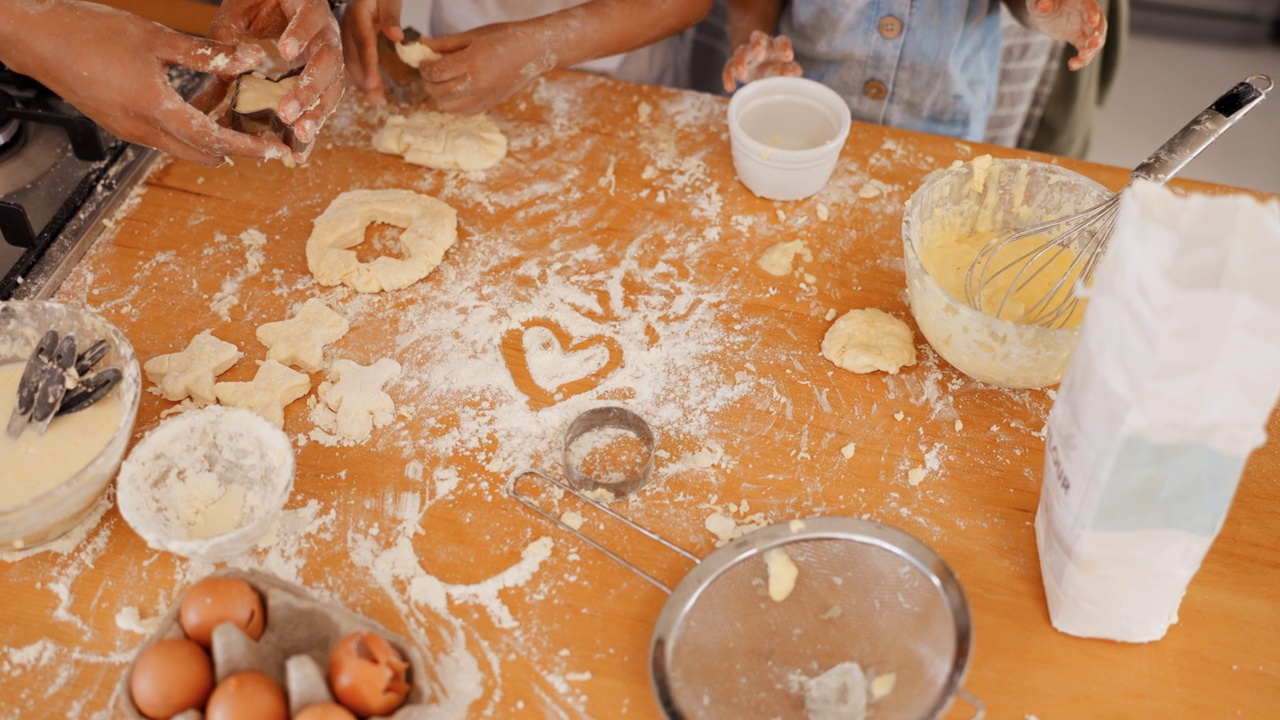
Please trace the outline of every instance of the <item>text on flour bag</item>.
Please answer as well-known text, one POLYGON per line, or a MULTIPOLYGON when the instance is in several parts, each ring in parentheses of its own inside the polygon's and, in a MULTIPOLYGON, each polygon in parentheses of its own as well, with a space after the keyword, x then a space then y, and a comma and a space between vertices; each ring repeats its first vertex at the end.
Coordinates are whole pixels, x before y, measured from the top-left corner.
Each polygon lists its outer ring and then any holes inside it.
POLYGON ((1080 336, 1049 417, 1044 476, 1035 526, 1043 580, 1053 627, 1072 635, 1138 642, 1159 640, 1175 620, 1181 599, 1225 519, 1249 453, 1266 441, 1265 427, 1280 394, 1280 214, 1280 203, 1259 201, 1249 196, 1182 196, 1145 181, 1124 192, 1112 239, 1097 272, 1080 336))

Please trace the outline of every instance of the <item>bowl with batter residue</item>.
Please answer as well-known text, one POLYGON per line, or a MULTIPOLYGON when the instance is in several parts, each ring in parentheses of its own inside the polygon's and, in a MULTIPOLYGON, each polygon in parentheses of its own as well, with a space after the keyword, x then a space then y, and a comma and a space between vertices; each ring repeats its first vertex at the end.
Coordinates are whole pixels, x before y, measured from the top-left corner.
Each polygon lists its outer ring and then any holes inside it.
POLYGON ((1064 167, 1033 161, 983 157, 931 173, 909 199, 904 210, 902 232, 910 308, 924 337, 946 361, 976 380, 1007 388, 1036 388, 1056 384, 1064 372, 1078 336, 1078 327, 1049 329, 998 318, 971 307, 964 299, 964 276, 986 240, 1007 229, 1028 227, 1084 210, 1109 196, 1109 189, 1064 167))
POLYGON ((728 117, 732 155, 735 171, 740 181, 757 196, 771 200, 790 201, 809 197, 823 188, 832 174, 851 127, 851 115, 847 105, 837 92, 816 81, 793 77, 774 77, 751 82, 736 91, 729 104, 728 117))
POLYGON ((268 420, 248 410, 214 405, 187 411, 163 421, 140 440, 121 466, 117 486, 117 503, 123 518, 152 548, 191 558, 214 562, 229 559, 250 550, 272 531, 294 486, 295 456, 287 435, 268 420))
POLYGON ((140 367, 133 348, 120 330, 100 315, 75 305, 46 301, 0 301, 0 549, 19 550, 46 543, 66 534, 90 513, 118 470, 134 427, 142 387, 140 367), (111 367, 119 370, 122 378, 103 398, 79 411, 54 416, 42 434, 29 422, 15 438, 4 431, 17 402, 17 387, 33 351, 50 330, 61 338, 74 334, 77 351, 84 352, 98 340, 106 340, 107 353, 93 365, 94 372, 111 367))

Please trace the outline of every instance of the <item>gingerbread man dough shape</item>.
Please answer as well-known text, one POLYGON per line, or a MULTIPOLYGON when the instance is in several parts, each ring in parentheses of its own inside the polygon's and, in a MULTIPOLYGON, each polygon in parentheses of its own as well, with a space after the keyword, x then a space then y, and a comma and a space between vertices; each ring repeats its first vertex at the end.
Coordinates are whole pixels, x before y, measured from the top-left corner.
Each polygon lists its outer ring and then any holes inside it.
POLYGON ((219 382, 214 387, 218 402, 223 405, 243 408, 257 413, 281 428, 284 423, 283 408, 307 394, 311 385, 308 375, 293 370, 270 358, 261 364, 252 381, 244 382, 219 382))
POLYGON ((340 359, 333 362, 329 372, 330 381, 321 384, 318 391, 319 399, 336 413, 336 429, 338 434, 351 442, 362 442, 369 437, 374 427, 382 427, 394 418, 395 407, 393 399, 381 389, 384 384, 399 376, 401 369, 400 363, 384 357, 368 367, 349 360, 340 359))
POLYGON ((408 190, 389 189, 385 190, 352 190, 339 195, 315 221, 306 248, 308 268, 321 285, 345 284, 361 292, 371 293, 404 288, 427 276, 441 261, 446 250, 453 245, 457 237, 457 222, 455 209, 437 199, 408 190), (360 263, 353 248, 364 240, 366 227, 376 221, 404 228, 399 238, 401 257, 379 257, 368 263, 360 263))
POLYGON ((344 317, 327 306, 323 301, 313 298, 308 300, 294 317, 288 320, 263 324, 256 331, 256 338, 268 348, 267 358, 284 364, 298 367, 308 372, 318 371, 322 368, 324 346, 335 342, 349 331, 349 323, 344 317))
POLYGON ((172 401, 180 401, 189 396, 201 406, 215 403, 215 377, 233 366, 243 355, 234 344, 213 337, 211 330, 206 330, 192 338, 187 347, 181 352, 157 356, 146 362, 143 368, 147 376, 157 387, 162 397, 172 401))

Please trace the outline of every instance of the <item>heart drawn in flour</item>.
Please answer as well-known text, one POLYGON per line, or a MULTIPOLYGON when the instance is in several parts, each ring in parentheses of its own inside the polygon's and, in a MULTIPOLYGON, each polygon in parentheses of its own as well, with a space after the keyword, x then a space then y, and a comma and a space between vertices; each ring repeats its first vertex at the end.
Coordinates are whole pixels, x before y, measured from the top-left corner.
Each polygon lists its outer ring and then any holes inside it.
POLYGON ((517 388, 527 395, 531 409, 539 410, 553 405, 570 397, 593 390, 621 365, 623 352, 620 344, 611 337, 600 335, 578 340, 554 320, 537 318, 522 323, 521 327, 507 331, 503 337, 502 351, 517 388))

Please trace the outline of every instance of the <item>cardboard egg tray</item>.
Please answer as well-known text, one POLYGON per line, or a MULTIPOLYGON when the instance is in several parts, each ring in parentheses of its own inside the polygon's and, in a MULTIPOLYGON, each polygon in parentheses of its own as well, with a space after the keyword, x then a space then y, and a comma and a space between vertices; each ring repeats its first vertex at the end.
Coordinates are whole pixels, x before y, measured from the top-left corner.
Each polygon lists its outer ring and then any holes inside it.
MULTIPOLYGON (((228 569, 210 574, 214 577, 240 578, 252 585, 263 597, 266 620, 263 636, 255 642, 231 622, 220 625, 213 631, 211 652, 216 684, 235 672, 257 670, 273 678, 286 694, 291 717, 315 703, 335 701, 327 681, 328 655, 343 637, 357 630, 375 632, 388 641, 410 665, 407 676, 411 688, 403 705, 390 716, 374 716, 394 720, 418 720, 427 717, 427 701, 430 696, 421 655, 412 645, 375 622, 333 603, 314 598, 303 588, 265 573, 228 569)), ((134 658, 159 640, 185 637, 178 620, 184 592, 161 619, 158 628, 134 653, 134 658)), ((117 694, 129 718, 147 720, 135 707, 128 687, 135 662, 131 662, 118 683, 117 694)), ((202 720, 204 714, 196 709, 174 716, 173 720, 202 720)))

